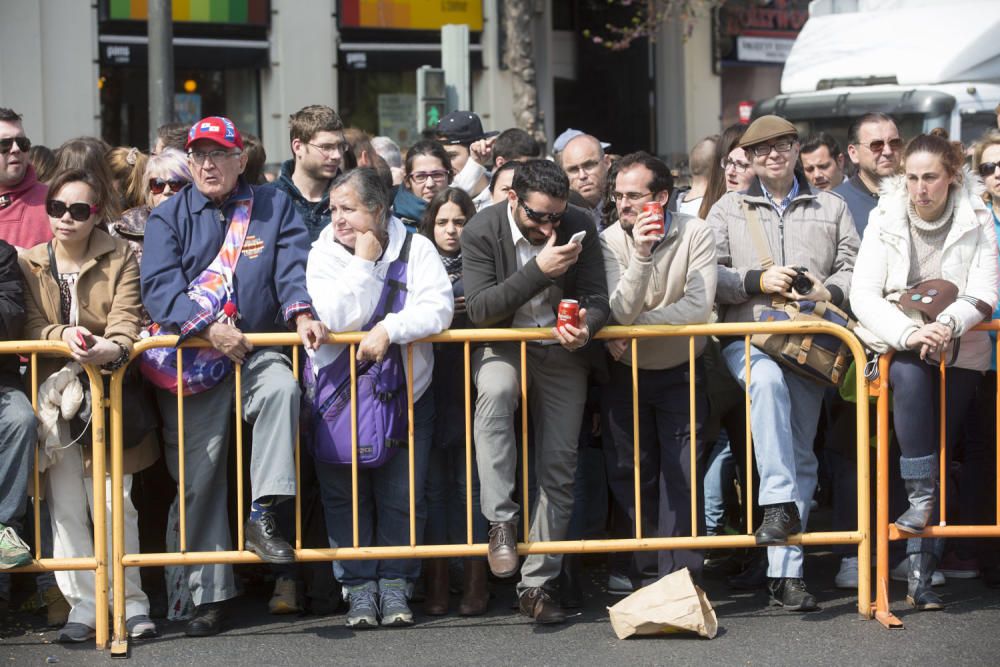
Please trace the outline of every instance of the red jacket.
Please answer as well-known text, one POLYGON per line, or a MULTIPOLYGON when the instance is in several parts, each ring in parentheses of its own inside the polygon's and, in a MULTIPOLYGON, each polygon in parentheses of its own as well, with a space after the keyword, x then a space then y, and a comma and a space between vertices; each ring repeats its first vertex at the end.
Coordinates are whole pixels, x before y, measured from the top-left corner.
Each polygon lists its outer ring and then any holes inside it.
POLYGON ((20 249, 30 248, 40 243, 46 242, 52 238, 49 218, 45 210, 48 186, 38 181, 33 167, 29 165, 23 179, 19 184, 9 187, 0 186, 0 238, 20 249))

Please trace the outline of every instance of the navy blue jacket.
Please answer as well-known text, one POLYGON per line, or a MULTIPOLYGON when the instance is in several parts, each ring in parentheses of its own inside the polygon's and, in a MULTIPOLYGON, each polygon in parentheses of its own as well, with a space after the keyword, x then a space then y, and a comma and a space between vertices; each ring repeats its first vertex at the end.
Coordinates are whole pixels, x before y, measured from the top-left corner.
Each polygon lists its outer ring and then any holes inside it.
POLYGON ((293 204, 301 217, 308 231, 311 242, 317 240, 322 230, 330 223, 331 217, 329 209, 329 191, 325 192, 321 200, 317 202, 310 201, 303 196, 293 181, 292 176, 294 172, 295 164, 294 159, 289 159, 282 164, 279 177, 270 187, 274 187, 286 193, 291 199, 293 204))
POLYGON ((859 238, 863 236, 871 211, 878 205, 878 193, 871 193, 861 179, 856 175, 837 186, 833 191, 845 200, 855 223, 859 238))
MULTIPOLYGON (((219 208, 192 185, 186 187, 153 210, 146 225, 141 276, 142 300, 152 319, 169 332, 179 333, 186 338, 204 329, 213 319, 185 294, 189 284, 215 259, 222 245, 237 198, 245 197, 250 186, 241 178, 236 193, 219 208)), ((236 265, 234 286, 240 318, 237 325, 244 333, 283 331, 297 314, 312 311, 310 298, 306 290, 305 268, 309 249, 309 234, 290 200, 283 192, 271 187, 254 187, 251 220, 242 253, 236 265)))

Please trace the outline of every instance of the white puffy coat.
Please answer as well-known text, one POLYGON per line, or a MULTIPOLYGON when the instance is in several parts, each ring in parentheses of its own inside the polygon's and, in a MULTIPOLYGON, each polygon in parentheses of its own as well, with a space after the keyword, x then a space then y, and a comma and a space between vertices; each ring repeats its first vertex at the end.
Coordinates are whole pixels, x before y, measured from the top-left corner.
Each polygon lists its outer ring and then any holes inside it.
MULTIPOLYGON (((908 197, 904 175, 884 179, 877 208, 872 211, 857 258, 851 285, 850 303, 859 323, 856 333, 870 348, 883 353, 891 349, 904 350, 907 338, 920 326, 896 306, 900 294, 908 288, 907 281, 910 268, 910 225, 907 213, 908 197)), ((967 170, 961 185, 953 189, 954 218, 941 251, 941 277, 959 286, 959 296, 973 296, 995 310, 998 298, 998 246, 992 218, 981 198, 982 182, 967 170)), ((983 371, 991 367, 990 339, 985 331, 968 331, 984 319, 983 314, 971 303, 960 298, 943 311, 955 317, 958 323, 955 336, 961 338, 954 366, 983 371)))

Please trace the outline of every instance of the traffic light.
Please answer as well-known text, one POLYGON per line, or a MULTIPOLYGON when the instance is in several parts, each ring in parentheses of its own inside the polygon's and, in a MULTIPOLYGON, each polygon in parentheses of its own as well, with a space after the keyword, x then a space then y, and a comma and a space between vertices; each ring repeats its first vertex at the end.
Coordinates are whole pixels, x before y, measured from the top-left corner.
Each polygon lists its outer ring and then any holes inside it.
POLYGON ((417 130, 421 131, 427 128, 432 128, 436 127, 441 118, 447 113, 446 104, 446 91, 444 70, 440 68, 433 68, 429 66, 421 66, 417 71, 417 87, 418 107, 417 130))

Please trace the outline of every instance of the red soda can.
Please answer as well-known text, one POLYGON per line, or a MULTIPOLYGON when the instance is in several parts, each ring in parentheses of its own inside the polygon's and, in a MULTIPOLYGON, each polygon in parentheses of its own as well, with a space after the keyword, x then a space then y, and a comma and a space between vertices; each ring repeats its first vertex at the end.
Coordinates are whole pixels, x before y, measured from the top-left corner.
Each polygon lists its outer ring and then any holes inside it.
POLYGON ((661 236, 664 232, 664 213, 662 203, 655 201, 650 201, 643 204, 643 211, 657 216, 658 232, 661 236))
POLYGON ((557 328, 562 329, 567 323, 577 328, 580 326, 579 319, 579 304, 577 300, 568 299, 564 299, 560 301, 557 312, 557 328))

